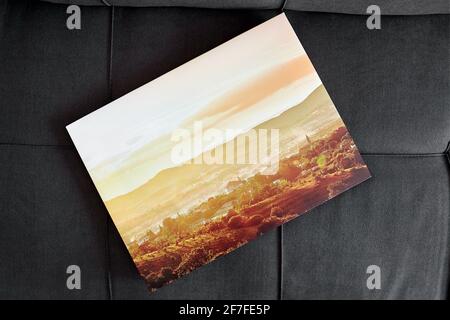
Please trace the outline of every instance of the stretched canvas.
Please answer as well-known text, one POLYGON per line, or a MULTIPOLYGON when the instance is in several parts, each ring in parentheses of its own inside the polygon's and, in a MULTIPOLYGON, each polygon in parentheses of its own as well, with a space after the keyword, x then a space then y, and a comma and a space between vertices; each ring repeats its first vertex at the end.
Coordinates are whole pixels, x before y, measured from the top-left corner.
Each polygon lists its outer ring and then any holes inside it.
POLYGON ((326 90, 285 15, 280 14, 99 109, 66 127, 138 270, 152 291, 233 250, 264 233, 304 213, 369 178, 369 172, 326 90))

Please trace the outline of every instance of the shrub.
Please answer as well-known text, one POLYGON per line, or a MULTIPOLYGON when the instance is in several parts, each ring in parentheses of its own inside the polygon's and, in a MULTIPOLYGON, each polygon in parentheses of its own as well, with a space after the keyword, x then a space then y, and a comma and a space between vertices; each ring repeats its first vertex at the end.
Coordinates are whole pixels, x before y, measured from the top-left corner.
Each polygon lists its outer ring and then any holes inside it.
POLYGON ((168 255, 168 256, 170 260, 173 265, 177 265, 177 264, 181 263, 182 259, 182 257, 179 253, 175 252, 170 252, 168 255))
POLYGON ((326 155, 322 154, 320 155, 316 158, 316 164, 321 168, 325 166, 327 161, 326 155))
POLYGON ((263 216, 257 214, 252 216, 246 221, 245 225, 247 226, 251 226, 258 225, 263 221, 263 216))
POLYGON ((233 209, 230 209, 227 214, 224 218, 224 220, 227 224, 231 218, 240 214, 233 209))
POLYGON ((243 227, 244 225, 245 220, 244 219, 242 216, 236 215, 238 216, 233 216, 229 219, 228 224, 228 226, 233 229, 235 229, 243 227))
POLYGON ((271 212, 270 215, 273 216, 278 217, 282 217, 283 215, 283 211, 279 206, 275 206, 271 208, 271 212))
POLYGON ((285 179, 280 179, 279 184, 278 184, 281 189, 282 187, 282 189, 289 186, 290 184, 290 182, 285 179))
POLYGON ((340 165, 345 169, 351 168, 354 164, 354 158, 349 156, 345 156, 340 162, 340 165))

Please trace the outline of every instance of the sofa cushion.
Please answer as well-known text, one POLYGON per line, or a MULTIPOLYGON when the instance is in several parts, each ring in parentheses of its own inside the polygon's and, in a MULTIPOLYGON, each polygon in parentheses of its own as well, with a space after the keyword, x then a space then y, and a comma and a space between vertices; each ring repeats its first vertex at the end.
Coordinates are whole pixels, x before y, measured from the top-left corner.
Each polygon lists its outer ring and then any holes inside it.
POLYGON ((445 299, 448 282, 448 232, 450 205, 450 172, 444 156, 440 155, 427 157, 381 156, 365 156, 365 160, 374 178, 303 216, 283 226, 283 249, 282 253, 283 269, 283 298, 288 299, 406 299, 445 299), (368 290, 366 284, 368 276, 367 269, 372 264, 381 268, 381 290, 368 290))
MULTIPOLYGON (((121 6, 144 7, 185 7, 204 8, 227 9, 279 9, 283 7, 287 10, 308 11, 337 13, 358 14, 365 14, 368 7, 374 3, 369 0, 348 0, 344 1, 330 0, 245 0, 229 0, 225 1, 207 0, 48 0, 51 2, 65 4, 94 5, 108 5, 121 6)), ((420 0, 398 0, 394 1, 386 0, 379 0, 375 3, 381 8, 383 15, 412 15, 446 13, 450 13, 450 3, 446 0, 429 0, 425 2, 420 0)))
MULTIPOLYGON (((116 231, 107 218, 107 213, 65 130, 66 125, 118 97, 277 14, 280 1, 236 1, 236 8, 252 8, 247 10, 229 10, 179 7, 181 2, 164 2, 177 7, 130 7, 82 6, 82 30, 68 30, 65 25, 67 4, 0 0, 0 88, 1 95, 0 140, 0 213, 2 217, 0 251, 0 298, 293 298, 445 298, 448 279, 448 259, 449 171, 444 151, 450 139, 450 43, 448 38, 450 15, 382 16, 382 30, 367 30, 366 16, 304 11, 309 6, 325 6, 325 1, 287 2, 287 14, 372 172, 373 178, 300 218, 151 295, 146 290, 116 231), (369 291, 365 286, 365 269, 369 263, 382 267, 382 291, 369 291), (65 267, 77 263, 82 269, 82 291, 67 291, 65 267)), ((416 8, 446 12, 440 1, 430 1, 428 6, 416 4, 409 8, 385 1, 386 13, 430 13, 416 8)), ((328 11, 345 12, 339 2, 331 2, 328 11)), ((198 1, 197 7, 211 6, 214 1, 198 1)))

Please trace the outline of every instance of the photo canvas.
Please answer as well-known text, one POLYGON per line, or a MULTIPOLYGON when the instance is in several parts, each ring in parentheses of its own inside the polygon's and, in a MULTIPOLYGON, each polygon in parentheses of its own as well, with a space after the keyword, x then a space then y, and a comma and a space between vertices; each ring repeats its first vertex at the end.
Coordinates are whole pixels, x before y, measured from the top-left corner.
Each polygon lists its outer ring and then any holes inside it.
POLYGON ((151 292, 228 253, 263 234, 308 211, 369 178, 370 174, 356 146, 305 51, 285 15, 280 14, 68 125, 67 129, 100 195, 138 270, 151 292))

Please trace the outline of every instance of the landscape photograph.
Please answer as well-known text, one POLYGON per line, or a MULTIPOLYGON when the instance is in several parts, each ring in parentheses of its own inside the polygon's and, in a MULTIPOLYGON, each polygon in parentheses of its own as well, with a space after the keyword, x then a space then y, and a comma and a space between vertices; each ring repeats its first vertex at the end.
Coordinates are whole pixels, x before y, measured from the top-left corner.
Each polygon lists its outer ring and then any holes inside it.
POLYGON ((370 173, 328 93, 285 15, 281 14, 213 49, 69 125, 67 129, 129 253, 151 292, 228 253, 263 234, 299 216, 369 178, 370 173))

